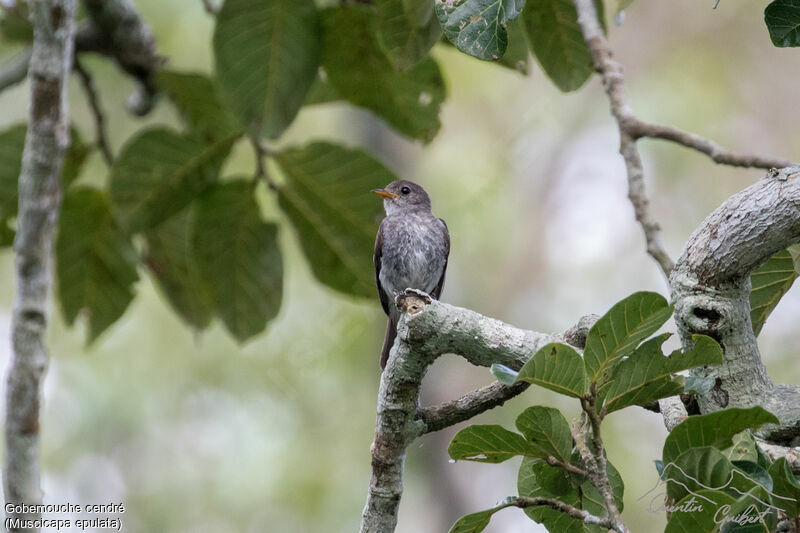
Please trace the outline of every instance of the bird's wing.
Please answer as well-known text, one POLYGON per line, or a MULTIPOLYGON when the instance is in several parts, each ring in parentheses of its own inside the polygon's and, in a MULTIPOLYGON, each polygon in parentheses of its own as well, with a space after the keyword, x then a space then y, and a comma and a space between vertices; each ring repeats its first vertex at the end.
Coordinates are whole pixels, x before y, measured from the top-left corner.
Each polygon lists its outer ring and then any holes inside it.
POLYGON ((375 277, 378 294, 381 302, 382 307, 386 314, 389 315, 389 297, 384 290, 380 281, 380 276, 382 256, 383 241, 384 219, 379 227, 376 237, 373 258, 375 270, 375 277))
POLYGON ((450 249, 450 237, 448 228, 444 220, 440 218, 438 220, 442 223, 445 241, 445 261, 442 270, 441 276, 437 284, 431 293, 434 298, 440 299, 444 284, 450 249))

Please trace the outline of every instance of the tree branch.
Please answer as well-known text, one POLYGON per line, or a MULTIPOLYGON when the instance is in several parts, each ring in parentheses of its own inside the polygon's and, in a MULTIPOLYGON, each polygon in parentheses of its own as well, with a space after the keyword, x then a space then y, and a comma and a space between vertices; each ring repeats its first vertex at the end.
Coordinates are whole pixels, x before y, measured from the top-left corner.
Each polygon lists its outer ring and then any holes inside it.
POLYGON ((78 74, 85 92, 90 109, 94 118, 95 128, 96 146, 100 151, 107 165, 111 166, 114 160, 108 140, 105 125, 105 115, 100 102, 100 97, 93 80, 91 74, 87 71, 76 57, 74 63, 74 70, 78 74))
POLYGON ((789 166, 791 162, 785 159, 764 156, 736 154, 705 138, 670 127, 647 123, 637 118, 628 102, 625 92, 623 70, 621 65, 616 61, 600 24, 593 0, 573 0, 578 14, 578 22, 593 59, 595 69, 600 76, 609 101, 611 112, 617 123, 620 135, 620 152, 625 162, 629 189, 629 198, 634 208, 636 219, 642 227, 647 245, 647 251, 659 265, 662 271, 668 277, 674 265, 661 240, 661 228, 650 213, 648 199, 644 182, 644 171, 636 141, 644 137, 670 141, 706 154, 716 163, 744 167, 768 168, 789 166))
POLYGON ((128 99, 128 109, 137 116, 146 115, 154 107, 157 90, 154 73, 163 65, 164 58, 157 53, 153 34, 149 26, 142 20, 133 4, 128 0, 85 0, 85 4, 89 23, 82 26, 76 36, 76 50, 83 52, 95 52, 114 59, 119 67, 138 81, 140 88, 128 99))
POLYGON ((551 498, 537 497, 532 498, 528 497, 517 497, 509 504, 521 508, 525 508, 539 506, 547 506, 580 520, 589 525, 598 525, 607 529, 620 532, 624 531, 610 518, 606 517, 598 517, 586 511, 564 503, 559 500, 551 498))
MULTIPOLYGON (((72 66, 76 0, 41 0, 31 3, 31 20, 34 30, 33 50, 29 68, 31 98, 28 125, 19 180, 19 202, 18 227, 15 241, 17 286, 12 319, 12 337, 13 353, 7 376, 5 433, 6 449, 4 480, 7 503, 33 505, 41 503, 39 452, 39 417, 43 376, 48 362, 45 341, 50 289, 52 284, 51 263, 51 250, 60 201, 60 179, 65 151, 69 143, 69 126, 67 101, 68 77, 72 66)), ((36 520, 41 514, 12 509, 8 517, 36 520)))
POLYGON ((445 428, 470 419, 486 411, 502 405, 508 400, 520 394, 528 388, 529 383, 521 382, 508 386, 498 382, 496 382, 471 392, 456 400, 445 402, 436 406, 420 408, 414 419, 422 423, 421 430, 422 434, 438 431, 445 428))
POLYGON ((500 400, 513 392, 518 393, 514 386, 505 389, 497 383, 469 394, 458 400, 418 411, 419 389, 426 370, 443 353, 457 353, 472 364, 487 367, 496 362, 511 367, 519 367, 545 345, 556 340, 555 336, 519 329, 471 311, 434 300, 422 292, 408 289, 397 298, 396 303, 402 312, 396 341, 381 379, 375 437, 372 447, 372 474, 360 528, 361 532, 387 533, 394 530, 403 487, 402 476, 406 448, 419 436, 467 419, 484 410, 499 405, 500 400))
POLYGON ((728 199, 703 222, 691 236, 670 278, 672 296, 676 303, 675 320, 685 348, 691 346, 693 334, 706 334, 716 339, 723 347, 723 365, 696 369, 691 374, 714 378, 716 385, 708 392, 697 397, 702 413, 729 407, 746 407, 759 404, 779 417, 780 425, 768 425, 760 430, 760 436, 773 443, 786 444, 800 434, 800 387, 785 385, 774 385, 763 364, 750 318, 750 273, 778 251, 800 241, 800 167, 791 167, 778 171, 772 171, 763 179, 728 199))

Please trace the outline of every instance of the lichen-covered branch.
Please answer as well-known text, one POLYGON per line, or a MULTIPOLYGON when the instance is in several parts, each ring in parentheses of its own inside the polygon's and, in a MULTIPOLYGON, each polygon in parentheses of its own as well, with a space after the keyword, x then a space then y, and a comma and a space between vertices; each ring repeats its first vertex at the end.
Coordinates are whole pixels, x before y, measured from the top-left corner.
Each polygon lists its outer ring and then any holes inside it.
MULTIPOLYGON (((38 0, 30 3, 34 36, 33 51, 29 69, 31 99, 28 125, 19 180, 19 207, 17 232, 15 242, 16 288, 12 324, 12 339, 13 353, 7 376, 5 433, 6 451, 4 474, 5 495, 8 503, 39 504, 41 500, 39 456, 39 419, 43 376, 47 365, 45 334, 52 281, 51 266, 51 251, 60 202, 60 180, 64 154, 69 142, 67 95, 69 74, 72 66, 76 0, 38 0)), ((23 514, 11 513, 11 518, 34 519, 39 515, 33 513, 23 514)), ((39 531, 26 526, 25 531, 39 531)))
POLYGON ((724 365, 693 370, 694 375, 709 376, 715 379, 715 386, 708 392, 697 397, 702 413, 729 407, 745 407, 760 405, 774 413, 780 420, 780 426, 768 425, 761 429, 761 436, 774 443, 787 443, 800 434, 800 387, 784 385, 774 385, 763 364, 750 318, 750 273, 778 251, 800 241, 800 167, 790 167, 779 171, 770 171, 766 177, 730 198, 709 216, 691 236, 670 278, 672 295, 675 302, 675 321, 685 346, 689 346, 693 334, 706 334, 716 339, 723 348, 724 365))
POLYGON ((520 394, 529 387, 529 383, 520 382, 510 386, 504 385, 498 381, 469 393, 455 400, 430 407, 420 408, 417 413, 416 417, 422 424, 419 429, 424 433, 435 432, 453 425, 470 419, 488 410, 502 405, 508 400, 520 394))
MULTIPOLYGON (((403 314, 398 325, 398 336, 381 379, 375 437, 372 447, 372 473, 360 529, 362 533, 385 533, 394 531, 403 487, 402 476, 406 449, 418 436, 465 420, 497 405, 512 395, 521 392, 522 387, 492 384, 453 402, 448 402, 432 408, 418 409, 419 390, 427 368, 443 353, 459 354, 472 364, 487 367, 496 362, 511 367, 519 367, 545 345, 556 340, 555 336, 519 329, 471 311, 433 300, 419 291, 407 290, 396 299, 403 314)), ((580 339, 588 321, 584 321, 583 327, 572 328, 572 337, 580 339)))
POLYGON ((129 98, 128 106, 132 113, 141 116, 146 114, 154 107, 157 90, 154 75, 165 59, 157 53, 151 28, 140 17, 133 3, 128 0, 84 0, 89 21, 87 25, 81 27, 76 37, 76 46, 78 50, 99 53, 115 60, 119 67, 139 81, 139 89, 129 98))

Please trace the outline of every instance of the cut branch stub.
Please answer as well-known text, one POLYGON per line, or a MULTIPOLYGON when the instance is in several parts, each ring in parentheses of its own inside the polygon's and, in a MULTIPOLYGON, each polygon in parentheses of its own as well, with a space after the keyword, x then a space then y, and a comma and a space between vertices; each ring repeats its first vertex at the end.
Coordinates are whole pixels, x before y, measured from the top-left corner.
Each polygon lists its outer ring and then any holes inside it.
POLYGON ((709 216, 691 236, 670 278, 670 283, 675 306, 675 320, 685 347, 691 346, 691 336, 695 334, 709 335, 723 346, 723 366, 695 369, 692 374, 715 378, 715 387, 698 397, 701 412, 708 412, 728 407, 745 407, 761 405, 778 416, 781 425, 767 425, 760 432, 770 441, 785 442, 800 434, 800 388, 791 386, 776 387, 766 372, 751 325, 749 296, 751 288, 750 274, 776 252, 800 241, 800 167, 788 167, 781 170, 771 170, 765 178, 731 197, 709 216))

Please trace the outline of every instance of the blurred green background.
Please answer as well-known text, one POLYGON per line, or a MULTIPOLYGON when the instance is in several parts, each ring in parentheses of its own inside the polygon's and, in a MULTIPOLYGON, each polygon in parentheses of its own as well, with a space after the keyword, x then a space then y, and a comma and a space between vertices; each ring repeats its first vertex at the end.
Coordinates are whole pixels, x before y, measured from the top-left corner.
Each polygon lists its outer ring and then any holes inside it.
MULTIPOLYGON (((68 330, 55 306, 49 336, 52 360, 46 383, 43 422, 43 484, 47 503, 125 503, 124 527, 131 532, 351 532, 357 530, 369 476, 369 447, 373 434, 384 316, 377 300, 358 300, 338 295, 314 281, 290 226, 282 223, 279 237, 285 254, 284 306, 263 335, 240 347, 218 325, 195 335, 171 310, 146 275, 138 285, 136 298, 121 320, 91 346, 85 347, 82 326, 68 330)), ((623 163, 617 152, 618 135, 596 77, 577 93, 560 94, 532 61, 529 77, 467 57, 446 46, 434 49, 450 88, 438 137, 426 147, 400 138, 366 112, 338 103, 304 109, 285 137, 287 144, 323 139, 368 148, 398 174, 424 184, 433 199, 435 213, 447 220, 453 238, 444 300, 526 328, 547 332, 564 330, 586 313, 600 313, 631 292, 650 289, 666 294, 666 284, 648 255, 629 203, 623 163)), ((630 99, 640 118, 677 126, 711 138, 732 149, 800 159, 800 106, 796 105, 800 51, 772 47, 763 19, 764 2, 725 0, 715 10, 711 0, 636 1, 627 11, 624 25, 610 27, 610 41, 626 70, 630 99)), ((422 438, 410 449, 398 532, 442 532, 461 514, 485 508, 515 491, 517 460, 498 466, 448 461, 447 444, 458 427, 422 438)), ((717 166, 701 155, 661 142, 641 142, 654 214, 663 224, 668 251, 676 258, 691 230, 724 199, 761 177, 762 171, 717 166)), ((624 518, 633 531, 661 531, 665 517, 647 512, 649 501, 636 501, 657 481, 654 465, 666 433, 659 415, 631 408, 608 419, 608 454, 626 481, 624 518)), ((208 72, 211 68, 210 38, 214 22, 198 0, 141 0, 136 3, 153 28, 171 69, 208 72)), ((148 124, 177 124, 176 113, 164 102, 145 120, 133 119, 123 109, 133 83, 105 60, 87 56, 84 64, 94 73, 106 108, 114 153, 134 131, 148 124)), ((763 330, 761 346, 769 372, 777 382, 800 383, 800 366, 794 362, 800 288, 788 293, 763 330)), ((424 385, 424 403, 448 400, 492 380, 489 373, 446 355, 430 370, 424 385)), ((571 401, 534 388, 508 404, 476 419, 512 425, 514 415, 530 404, 545 404, 578 413, 571 401)), ((12 253, 0 251, 0 329, 8 332, 14 286, 12 253)), ((27 85, 0 94, 0 128, 26 120, 27 85)), ((517 510, 498 513, 486 531, 501 533, 543 530, 517 510)), ((80 84, 72 80, 70 103, 74 120, 85 139, 93 138, 93 125, 80 84)), ((252 171, 251 151, 242 142, 228 162, 225 174, 252 171)), ((98 154, 93 154, 81 179, 101 186, 108 172, 98 154)), ((267 220, 281 219, 274 196, 260 197, 267 220)), ((9 342, 0 345, 3 368, 9 356, 9 342)), ((16 50, 4 45, 2 57, 10 58, 16 50)))

